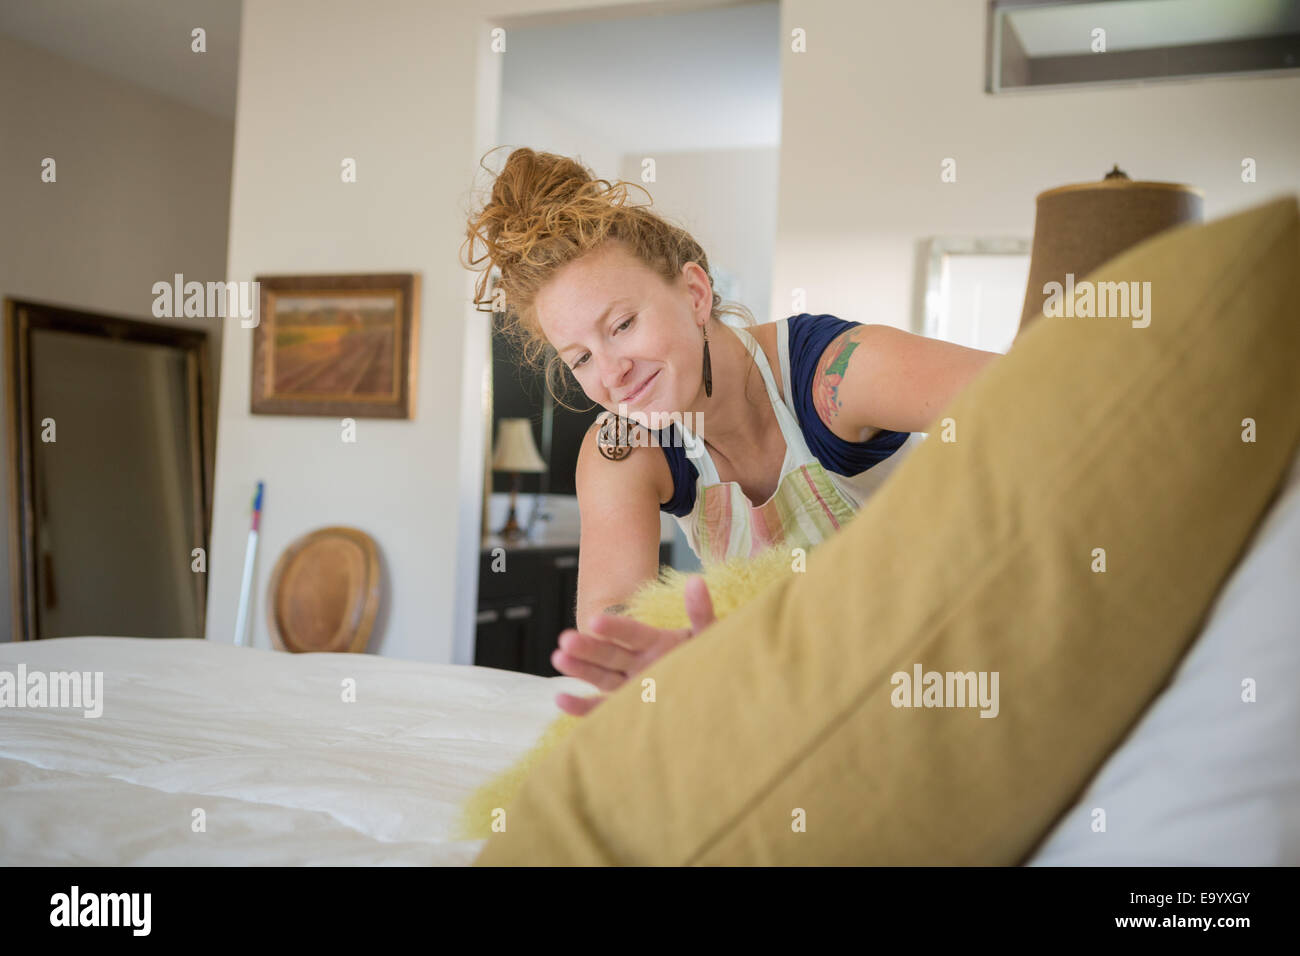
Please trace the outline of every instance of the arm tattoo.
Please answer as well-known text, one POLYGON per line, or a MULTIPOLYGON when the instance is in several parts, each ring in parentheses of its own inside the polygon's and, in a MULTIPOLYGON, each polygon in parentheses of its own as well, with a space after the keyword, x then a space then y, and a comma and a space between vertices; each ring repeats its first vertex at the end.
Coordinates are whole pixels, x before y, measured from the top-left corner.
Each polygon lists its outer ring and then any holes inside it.
POLYGON ((627 609, 627 605, 622 603, 612 605, 608 606, 603 609, 603 613, 618 615, 623 614, 627 609))
POLYGON ((825 370, 814 382, 814 406, 823 420, 829 425, 837 418, 842 404, 838 398, 838 388, 844 377, 850 355, 859 343, 854 338, 856 330, 833 341, 824 354, 820 364, 825 370))

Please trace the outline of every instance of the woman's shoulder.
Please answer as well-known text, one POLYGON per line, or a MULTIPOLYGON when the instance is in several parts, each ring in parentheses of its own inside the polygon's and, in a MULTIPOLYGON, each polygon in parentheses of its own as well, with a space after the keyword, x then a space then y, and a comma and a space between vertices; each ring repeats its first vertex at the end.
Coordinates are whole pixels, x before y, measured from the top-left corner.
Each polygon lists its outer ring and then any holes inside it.
POLYGON ((838 416, 837 390, 850 370, 850 358, 858 348, 869 347, 873 326, 827 314, 814 315, 804 313, 788 318, 788 347, 796 415, 814 453, 842 474, 856 473, 888 456, 906 439, 908 433, 891 431, 844 422, 838 416))
POLYGON ((607 427, 602 435, 602 418, 591 423, 579 449, 578 468, 580 476, 587 475, 600 482, 609 481, 626 488, 630 479, 636 484, 649 485, 654 491, 659 504, 664 507, 673 499, 675 490, 673 460, 664 436, 648 434, 646 430, 630 423, 626 433, 620 437, 616 427, 607 427))
POLYGON ((799 403, 815 410, 818 421, 834 435, 846 441, 863 441, 877 433, 879 429, 870 429, 870 434, 864 436, 848 433, 836 414, 835 391, 848 372, 849 359, 862 342, 868 326, 829 314, 806 314, 791 316, 788 320, 788 346, 791 381, 799 403))
POLYGON ((832 340, 854 330, 871 328, 862 323, 844 319, 832 314, 815 314, 801 313, 782 320, 787 323, 789 349, 792 366, 816 360, 832 340))
POLYGON ((833 344, 838 336, 841 340, 855 329, 867 328, 860 323, 844 320, 834 315, 802 313, 771 322, 743 326, 763 350, 774 373, 775 384, 781 399, 791 406, 803 405, 804 397, 813 395, 811 390, 819 378, 819 363, 825 358, 843 350, 843 345, 833 344), (795 398, 793 402, 787 394, 781 370, 788 367, 795 398), (784 323, 786 327, 786 356, 782 357, 779 327, 784 323))

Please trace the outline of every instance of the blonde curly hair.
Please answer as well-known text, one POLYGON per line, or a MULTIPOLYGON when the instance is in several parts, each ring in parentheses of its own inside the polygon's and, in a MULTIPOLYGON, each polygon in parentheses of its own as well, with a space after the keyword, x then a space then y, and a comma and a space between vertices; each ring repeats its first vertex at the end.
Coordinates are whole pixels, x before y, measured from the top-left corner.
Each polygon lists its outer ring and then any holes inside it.
MULTIPOLYGON (((500 330, 515 339, 526 363, 544 371, 549 391, 556 372, 567 386, 565 367, 540 326, 534 305, 539 292, 563 266, 592 252, 608 239, 620 240, 642 262, 670 283, 676 280, 686 262, 696 262, 715 284, 704 249, 687 231, 644 206, 629 204, 629 187, 641 190, 652 205, 648 190, 633 182, 597 179, 585 165, 569 157, 517 147, 510 154, 491 187, 490 200, 467 218, 467 240, 462 249, 462 262, 467 268, 483 271, 475 290, 474 304, 479 311, 493 311, 498 296, 505 297, 500 330), (500 280, 493 286, 493 267, 500 270, 500 280), (477 243, 482 243, 484 251, 477 255, 477 243)), ((720 320, 723 315, 734 315, 745 325, 756 324, 752 313, 742 304, 725 301, 714 291, 709 320, 720 320)), ((483 162, 497 147, 485 154, 479 165, 490 173, 483 162)))

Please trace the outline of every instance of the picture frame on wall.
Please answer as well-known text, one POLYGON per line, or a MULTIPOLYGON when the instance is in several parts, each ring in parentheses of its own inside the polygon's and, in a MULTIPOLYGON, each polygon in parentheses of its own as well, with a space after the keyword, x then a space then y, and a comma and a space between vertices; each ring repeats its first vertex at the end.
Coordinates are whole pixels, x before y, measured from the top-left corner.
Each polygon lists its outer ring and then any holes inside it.
POLYGON ((417 353, 420 285, 418 274, 413 273, 256 276, 260 314, 254 328, 250 410, 254 414, 413 419, 415 397, 415 357, 417 353))

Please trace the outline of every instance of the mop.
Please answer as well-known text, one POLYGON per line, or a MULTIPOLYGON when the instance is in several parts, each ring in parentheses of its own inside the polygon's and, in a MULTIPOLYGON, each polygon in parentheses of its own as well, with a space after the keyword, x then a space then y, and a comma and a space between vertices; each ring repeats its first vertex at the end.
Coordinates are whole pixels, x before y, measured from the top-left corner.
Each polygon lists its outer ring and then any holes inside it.
POLYGON ((251 597, 253 571, 258 539, 263 492, 263 481, 258 481, 257 488, 252 507, 252 522, 248 538, 235 633, 235 646, 247 646, 248 611, 251 597))

